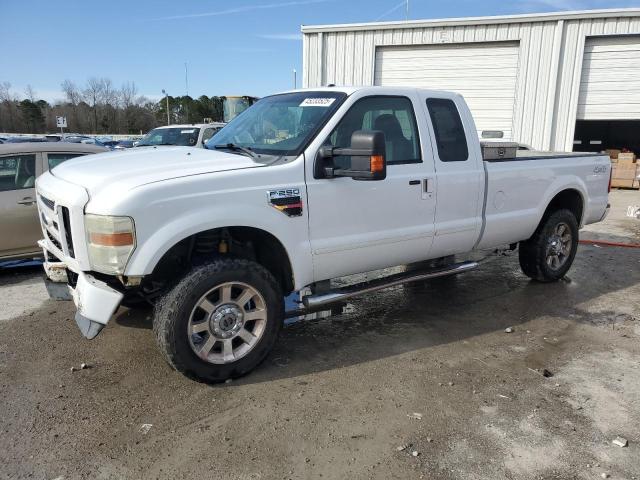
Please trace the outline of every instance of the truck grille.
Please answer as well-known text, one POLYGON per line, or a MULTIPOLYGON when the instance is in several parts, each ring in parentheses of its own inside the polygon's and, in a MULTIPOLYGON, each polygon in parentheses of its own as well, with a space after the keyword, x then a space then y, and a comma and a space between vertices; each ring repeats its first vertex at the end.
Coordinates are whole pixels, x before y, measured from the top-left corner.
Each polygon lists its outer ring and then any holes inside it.
POLYGON ((67 255, 71 258, 76 258, 76 254, 73 242, 69 208, 58 203, 41 194, 38 194, 40 202, 40 219, 43 227, 43 231, 46 237, 60 253, 67 255))
POLYGON ((63 222, 63 229, 69 255, 71 258, 75 258, 75 255, 71 230, 71 227, 69 213, 69 208, 62 206, 61 210, 63 222))
POLYGON ((46 234, 48 238, 52 243, 58 250, 62 251, 62 247, 60 243, 49 231, 45 229, 46 234))
POLYGON ((50 210, 54 210, 55 202, 47 198, 42 195, 40 195, 40 198, 43 204, 47 206, 50 210))

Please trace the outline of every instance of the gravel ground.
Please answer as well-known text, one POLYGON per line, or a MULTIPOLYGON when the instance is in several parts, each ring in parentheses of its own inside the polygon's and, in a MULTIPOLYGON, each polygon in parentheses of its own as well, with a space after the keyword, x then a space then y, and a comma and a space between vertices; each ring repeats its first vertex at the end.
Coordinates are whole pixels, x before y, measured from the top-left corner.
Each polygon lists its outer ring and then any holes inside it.
MULTIPOLYGON (((253 374, 228 384, 209 386, 193 382, 170 370, 155 349, 148 312, 120 310, 110 325, 93 342, 83 339, 73 323, 73 304, 48 300, 35 269, 0 273, 0 430, 0 478, 89 478, 342 479, 596 479, 607 473, 613 479, 640 478, 640 249, 595 246, 582 244, 568 278, 556 284, 535 284, 520 273, 516 256, 498 257, 475 271, 454 279, 391 289, 354 301, 347 314, 318 321, 296 323, 285 328, 274 352, 253 374), (617 435, 626 438, 630 444, 624 448, 611 444, 617 435), (90 368, 73 371, 84 361, 90 368), (541 375, 544 368, 554 376, 541 375)), ((640 243, 640 221, 625 217, 627 206, 640 203, 639 192, 618 191, 612 194, 613 211, 606 223, 587 228, 581 237, 640 243)))

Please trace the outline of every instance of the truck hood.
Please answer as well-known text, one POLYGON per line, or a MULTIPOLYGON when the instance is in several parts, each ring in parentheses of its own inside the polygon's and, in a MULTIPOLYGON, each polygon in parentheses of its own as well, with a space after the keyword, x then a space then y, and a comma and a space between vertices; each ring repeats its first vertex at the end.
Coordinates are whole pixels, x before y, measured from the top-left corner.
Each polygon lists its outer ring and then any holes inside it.
POLYGON ((142 185, 175 178, 233 170, 262 167, 264 164, 256 162, 248 156, 226 152, 189 147, 138 147, 125 151, 117 151, 88 155, 69 160, 51 170, 51 174, 65 181, 84 187, 92 197, 103 189, 117 184, 120 189, 127 190, 142 185))

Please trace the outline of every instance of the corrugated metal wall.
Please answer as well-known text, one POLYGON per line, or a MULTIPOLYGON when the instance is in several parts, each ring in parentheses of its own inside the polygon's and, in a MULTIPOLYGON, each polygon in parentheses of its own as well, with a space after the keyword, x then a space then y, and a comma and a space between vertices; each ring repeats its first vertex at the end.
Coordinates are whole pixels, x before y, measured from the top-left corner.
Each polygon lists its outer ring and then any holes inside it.
POLYGON ((303 65, 303 86, 312 87, 334 83, 338 85, 374 85, 375 49, 380 46, 509 41, 517 41, 520 45, 519 67, 514 114, 513 138, 538 149, 572 150, 585 40, 587 36, 640 34, 640 15, 603 18, 587 18, 546 21, 471 25, 446 25, 368 29, 359 28, 352 30, 304 32, 303 65))

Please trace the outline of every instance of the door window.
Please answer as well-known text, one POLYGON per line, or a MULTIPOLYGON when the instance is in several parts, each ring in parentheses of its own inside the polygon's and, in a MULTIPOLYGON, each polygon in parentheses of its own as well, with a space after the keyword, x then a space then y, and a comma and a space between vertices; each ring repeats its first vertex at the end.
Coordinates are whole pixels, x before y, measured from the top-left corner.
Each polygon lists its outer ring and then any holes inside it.
POLYGON ((202 142, 205 142, 213 136, 213 135, 217 130, 218 129, 208 128, 203 132, 202 142))
POLYGON ((0 191, 7 191, 33 188, 35 184, 36 164, 35 159, 35 155, 13 155, 9 156, 0 157, 0 191))
POLYGON ((48 162, 48 166, 49 170, 50 170, 69 159, 85 155, 84 153, 47 153, 48 162))
POLYGON ((455 103, 449 99, 431 98, 426 101, 435 135, 439 158, 442 162, 465 161, 468 159, 468 149, 466 137, 463 125, 455 103))
MULTIPOLYGON (((385 134, 386 150, 386 160, 388 165, 411 163, 421 163, 421 159, 419 139, 412 103, 407 97, 366 97, 356 102, 337 125, 327 141, 331 146, 341 148, 349 148, 352 134, 358 130, 379 130, 385 134)), ((345 168, 351 163, 347 157, 334 157, 334 164, 339 167, 345 168)))

